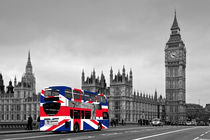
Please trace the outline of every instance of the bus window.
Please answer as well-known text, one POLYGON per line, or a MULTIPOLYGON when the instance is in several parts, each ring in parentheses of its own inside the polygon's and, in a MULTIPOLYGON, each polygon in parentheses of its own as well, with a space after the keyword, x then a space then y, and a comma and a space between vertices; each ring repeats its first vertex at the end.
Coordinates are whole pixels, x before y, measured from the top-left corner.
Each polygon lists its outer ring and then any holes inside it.
POLYGON ((90 95, 89 94, 85 92, 84 95, 84 100, 89 101, 90 101, 90 95))
POLYGON ((49 89, 45 90, 45 94, 46 98, 48 96, 59 96, 59 90, 54 90, 49 89))
POLYGON ((91 101, 96 102, 96 95, 92 94, 91 95, 91 101))
POLYGON ((70 116, 72 120, 73 118, 73 110, 71 108, 70 112, 70 116))
POLYGON ((74 99, 79 99, 80 101, 80 91, 74 90, 74 99))
POLYGON ((80 110, 74 110, 74 119, 80 119, 80 110))
POLYGON ((102 102, 102 99, 100 95, 97 95, 97 102, 102 102))
POLYGON ((104 96, 102 96, 102 102, 105 103, 106 103, 106 100, 104 96))
POLYGON ((81 118, 84 119, 84 110, 82 110, 81 113, 81 118))
POLYGON ((95 107, 96 110, 101 110, 102 108, 100 104, 96 104, 95 107))
POLYGON ((51 96, 59 96, 59 90, 52 90, 51 96))
POLYGON ((91 117, 91 112, 89 111, 85 111, 85 119, 90 119, 91 117))
POLYGON ((72 90, 70 89, 65 89, 65 96, 68 98, 72 98, 72 90))
POLYGON ((109 117, 108 112, 103 112, 103 119, 109 119, 109 117))

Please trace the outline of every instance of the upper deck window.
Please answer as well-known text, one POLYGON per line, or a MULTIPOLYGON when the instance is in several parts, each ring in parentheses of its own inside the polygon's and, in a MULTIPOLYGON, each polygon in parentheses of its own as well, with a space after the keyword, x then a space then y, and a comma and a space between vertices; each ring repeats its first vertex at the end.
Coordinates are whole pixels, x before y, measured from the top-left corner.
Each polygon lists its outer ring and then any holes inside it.
POLYGON ((45 96, 59 96, 59 90, 53 90, 49 89, 51 90, 48 89, 46 90, 45 91, 45 96))
POLYGON ((74 90, 74 99, 79 99, 80 101, 80 91, 76 90, 74 90))
POLYGON ((97 102, 102 102, 102 96, 98 95, 97 96, 97 102))
POLYGON ((102 102, 105 103, 106 103, 106 99, 103 95, 101 98, 102 98, 102 102))
POLYGON ((90 101, 90 94, 86 92, 84 92, 84 94, 83 99, 87 101, 90 101))
POLYGON ((68 98, 72 98, 72 90, 70 89, 65 89, 65 96, 68 98))
POLYGON ((91 94, 91 101, 96 102, 96 95, 95 94, 91 94))

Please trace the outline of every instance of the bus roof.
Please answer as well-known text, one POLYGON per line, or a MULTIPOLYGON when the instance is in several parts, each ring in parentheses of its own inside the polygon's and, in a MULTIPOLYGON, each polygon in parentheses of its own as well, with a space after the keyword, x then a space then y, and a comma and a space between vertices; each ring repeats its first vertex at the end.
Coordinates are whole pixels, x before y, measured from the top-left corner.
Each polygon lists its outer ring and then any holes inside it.
MULTIPOLYGON (((73 89, 73 88, 66 86, 52 86, 48 88, 55 89, 64 89, 68 88, 69 89, 73 89)), ((83 90, 85 93, 93 94, 97 95, 101 93, 97 93, 89 91, 83 90)))

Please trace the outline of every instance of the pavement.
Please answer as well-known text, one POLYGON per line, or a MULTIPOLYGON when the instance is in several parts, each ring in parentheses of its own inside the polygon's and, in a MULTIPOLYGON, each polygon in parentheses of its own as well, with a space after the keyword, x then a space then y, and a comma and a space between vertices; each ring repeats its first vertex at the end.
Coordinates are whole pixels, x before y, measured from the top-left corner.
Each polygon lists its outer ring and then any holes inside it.
POLYGON ((39 129, 34 129, 36 130, 0 130, 0 135, 11 134, 24 133, 29 133, 40 132, 39 129))

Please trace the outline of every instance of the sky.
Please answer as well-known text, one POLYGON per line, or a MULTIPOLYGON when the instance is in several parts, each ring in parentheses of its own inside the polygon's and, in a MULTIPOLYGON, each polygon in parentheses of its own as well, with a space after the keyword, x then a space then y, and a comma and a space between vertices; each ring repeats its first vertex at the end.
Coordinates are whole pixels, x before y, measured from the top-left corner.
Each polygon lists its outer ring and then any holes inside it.
POLYGON ((181 30, 181 35, 186 47, 187 53, 186 78, 186 103, 199 103, 204 106, 205 104, 210 103, 210 45, 210 25, 209 10, 210 1, 206 0, 124 0, 32 0, 0 0, 0 71, 3 76, 6 87, 11 79, 13 82, 15 75, 19 82, 25 70, 29 50, 30 50, 32 63, 37 85, 37 93, 43 88, 55 85, 64 85, 77 88, 81 88, 81 73, 84 68, 85 76, 90 76, 92 70, 95 69, 97 75, 101 76, 102 70, 109 86, 109 73, 111 66, 115 74, 125 66, 126 72, 132 69, 133 73, 133 89, 137 91, 153 94, 157 90, 158 94, 165 96, 165 73, 164 50, 170 35, 170 28, 173 22, 174 14, 174 10, 176 9, 178 23, 181 30))

